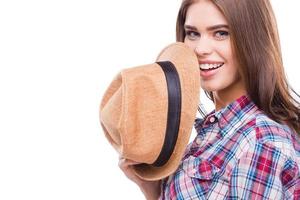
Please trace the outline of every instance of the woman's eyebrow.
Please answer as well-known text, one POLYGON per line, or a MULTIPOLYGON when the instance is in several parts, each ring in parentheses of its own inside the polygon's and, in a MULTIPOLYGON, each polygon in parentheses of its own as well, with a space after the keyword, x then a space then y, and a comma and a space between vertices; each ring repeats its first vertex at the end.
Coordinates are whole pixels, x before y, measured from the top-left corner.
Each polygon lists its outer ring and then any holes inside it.
POLYGON ((189 25, 184 25, 185 30, 186 29, 193 30, 197 31, 197 28, 193 26, 189 25))
MULTIPOLYGON (((216 29, 223 28, 229 29, 229 26, 226 24, 219 24, 205 28, 209 31, 211 31, 216 29)), ((193 30, 197 31, 197 28, 194 26, 188 25, 184 25, 185 30, 186 29, 193 30)))
POLYGON ((229 26, 226 24, 217 24, 219 25, 215 25, 207 28, 208 32, 209 31, 217 29, 224 28, 229 29, 229 26))

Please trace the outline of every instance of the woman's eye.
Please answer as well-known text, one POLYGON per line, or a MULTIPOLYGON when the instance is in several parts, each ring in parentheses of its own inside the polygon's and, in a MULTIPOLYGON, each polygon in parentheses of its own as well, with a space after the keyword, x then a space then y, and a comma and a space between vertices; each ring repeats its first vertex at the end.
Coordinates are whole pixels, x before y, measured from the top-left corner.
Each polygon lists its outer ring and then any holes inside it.
POLYGON ((191 40, 192 40, 196 39, 199 35, 200 34, 194 31, 185 31, 185 33, 186 37, 187 37, 191 40))
POLYGON ((218 40, 222 40, 227 38, 229 35, 230 34, 226 31, 217 31, 216 33, 215 31, 215 36, 216 36, 218 40))

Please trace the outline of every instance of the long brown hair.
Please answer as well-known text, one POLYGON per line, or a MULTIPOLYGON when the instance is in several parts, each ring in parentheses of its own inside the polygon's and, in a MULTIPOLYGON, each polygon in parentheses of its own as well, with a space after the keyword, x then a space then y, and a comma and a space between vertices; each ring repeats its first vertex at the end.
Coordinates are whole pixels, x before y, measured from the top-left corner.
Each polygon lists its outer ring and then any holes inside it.
MULTIPOLYGON (((224 15, 228 23, 232 45, 239 64, 242 75, 245 81, 247 92, 250 97, 258 107, 262 110, 272 119, 280 123, 286 124, 295 131, 300 134, 300 105, 296 98, 300 96, 290 86, 285 75, 282 59, 279 37, 275 16, 269 0, 211 0, 219 9, 224 15)), ((198 0, 183 0, 177 17, 176 32, 176 40, 183 42, 185 37, 184 25, 187 11, 189 6, 198 0)), ((212 92, 205 92, 212 101, 213 99, 212 92)))

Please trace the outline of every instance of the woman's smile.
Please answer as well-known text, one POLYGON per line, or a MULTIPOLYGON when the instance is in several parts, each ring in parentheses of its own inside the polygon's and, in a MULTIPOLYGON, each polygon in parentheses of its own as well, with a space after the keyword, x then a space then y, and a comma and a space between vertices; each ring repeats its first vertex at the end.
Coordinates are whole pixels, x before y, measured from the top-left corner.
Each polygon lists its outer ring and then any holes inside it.
POLYGON ((207 66, 200 65, 200 75, 202 79, 208 79, 212 77, 217 73, 218 73, 219 69, 225 64, 223 63, 224 64, 214 65, 208 65, 204 64, 207 66))

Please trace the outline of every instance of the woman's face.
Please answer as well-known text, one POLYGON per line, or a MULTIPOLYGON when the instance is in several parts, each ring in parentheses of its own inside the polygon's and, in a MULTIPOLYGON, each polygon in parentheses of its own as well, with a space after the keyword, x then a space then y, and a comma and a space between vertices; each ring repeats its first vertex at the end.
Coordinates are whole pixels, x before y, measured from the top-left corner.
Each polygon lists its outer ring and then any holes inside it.
POLYGON ((188 7, 184 28, 186 35, 184 41, 197 55, 200 69, 201 82, 201 86, 204 90, 213 92, 222 96, 230 94, 231 97, 233 93, 241 91, 239 91, 242 85, 242 81, 239 75, 237 63, 236 59, 231 48, 230 35, 227 22, 224 16, 210 0, 200 0, 188 7))

